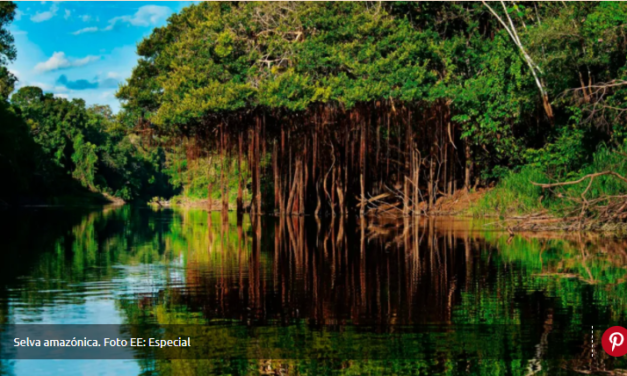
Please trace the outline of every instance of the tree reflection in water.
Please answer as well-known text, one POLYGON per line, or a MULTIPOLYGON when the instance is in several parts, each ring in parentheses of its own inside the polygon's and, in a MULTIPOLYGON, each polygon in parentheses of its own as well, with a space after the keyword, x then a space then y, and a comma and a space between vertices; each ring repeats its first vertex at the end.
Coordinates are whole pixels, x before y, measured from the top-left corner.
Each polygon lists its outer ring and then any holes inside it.
POLYGON ((499 374, 566 374, 571 372, 610 371, 626 366, 621 359, 606 358, 599 346, 591 357, 593 324, 597 344, 604 328, 624 322, 627 297, 625 240, 594 235, 510 234, 485 230, 481 222, 443 218, 407 218, 401 221, 332 218, 323 220, 299 217, 243 217, 193 210, 151 210, 126 207, 78 216, 58 213, 25 215, 18 221, 8 221, 2 225, 7 252, 2 254, 3 288, 0 303, 0 318, 5 322, 39 317, 38 307, 47 306, 60 312, 72 311, 96 298, 113 299, 123 323, 199 324, 198 331, 206 330, 206 343, 197 349, 200 360, 138 360, 146 374, 499 374), (27 236, 37 227, 41 237, 27 236))

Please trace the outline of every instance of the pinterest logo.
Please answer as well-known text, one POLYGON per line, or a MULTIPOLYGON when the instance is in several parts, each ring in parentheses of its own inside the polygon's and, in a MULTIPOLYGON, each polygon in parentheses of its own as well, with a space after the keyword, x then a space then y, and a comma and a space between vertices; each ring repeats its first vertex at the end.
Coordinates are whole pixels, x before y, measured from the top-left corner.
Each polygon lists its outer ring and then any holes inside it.
POLYGON ((610 328, 605 331, 602 337, 602 346, 606 353, 607 353, 611 356, 616 357, 624 356, 627 352, 627 329, 620 326, 615 326, 610 328))

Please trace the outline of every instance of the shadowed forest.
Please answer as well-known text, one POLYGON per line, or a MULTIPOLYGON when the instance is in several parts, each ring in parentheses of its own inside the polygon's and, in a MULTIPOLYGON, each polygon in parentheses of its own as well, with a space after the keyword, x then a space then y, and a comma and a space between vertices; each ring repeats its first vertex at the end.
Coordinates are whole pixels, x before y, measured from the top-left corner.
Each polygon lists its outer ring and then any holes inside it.
POLYGON ((87 107, 83 101, 56 98, 36 87, 22 87, 14 93, 15 78, 5 67, 18 53, 6 28, 15 15, 15 4, 0 4, 1 116, 0 171, 8 183, 0 187, 0 198, 4 204, 68 202, 61 197, 71 191, 73 197, 116 199, 163 205, 199 202, 211 209, 246 211, 257 214, 337 216, 341 215, 412 216, 439 212, 442 200, 458 200, 473 192, 484 192, 466 211, 470 214, 533 219, 535 224, 560 218, 570 219, 569 229, 623 223, 627 217, 626 115, 627 77, 627 7, 626 3, 462 2, 357 2, 343 3, 321 2, 225 2, 195 4, 170 17, 166 26, 157 28, 136 46, 139 59, 131 77, 116 91, 123 108, 117 115, 104 106, 87 107))

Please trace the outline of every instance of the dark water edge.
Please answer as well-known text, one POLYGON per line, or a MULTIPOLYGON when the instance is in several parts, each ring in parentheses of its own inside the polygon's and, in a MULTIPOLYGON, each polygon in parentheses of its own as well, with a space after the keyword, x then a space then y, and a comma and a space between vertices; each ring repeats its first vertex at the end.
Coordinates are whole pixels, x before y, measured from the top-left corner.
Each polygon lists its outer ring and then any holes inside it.
POLYGON ((357 219, 316 221, 312 218, 243 217, 240 223, 233 213, 226 218, 200 210, 156 209, 125 206, 92 211, 49 208, 0 211, 0 324, 115 324, 160 326, 192 324, 206 331, 205 345, 187 359, 162 360, 154 359, 108 360, 3 360, 0 374, 87 374, 105 366, 108 374, 309 374, 322 375, 397 374, 491 374, 601 374, 626 367, 624 359, 609 358, 597 344, 605 328, 625 323, 627 240, 593 234, 521 233, 512 237, 503 232, 486 230, 482 222, 451 218, 363 221, 357 219))

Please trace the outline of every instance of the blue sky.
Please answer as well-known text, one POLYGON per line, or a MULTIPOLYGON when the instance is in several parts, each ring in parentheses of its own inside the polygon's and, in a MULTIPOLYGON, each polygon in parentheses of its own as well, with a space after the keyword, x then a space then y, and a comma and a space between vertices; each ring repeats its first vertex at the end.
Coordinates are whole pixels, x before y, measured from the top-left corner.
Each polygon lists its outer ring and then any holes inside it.
POLYGON ((69 98, 83 98, 89 104, 109 104, 116 113, 120 105, 114 94, 119 84, 129 77, 137 61, 136 44, 150 34, 153 28, 165 25, 167 19, 171 14, 180 10, 192 2, 17 2, 16 17, 10 28, 15 40, 18 57, 8 68, 19 78, 18 86, 37 86, 60 97, 69 98))

